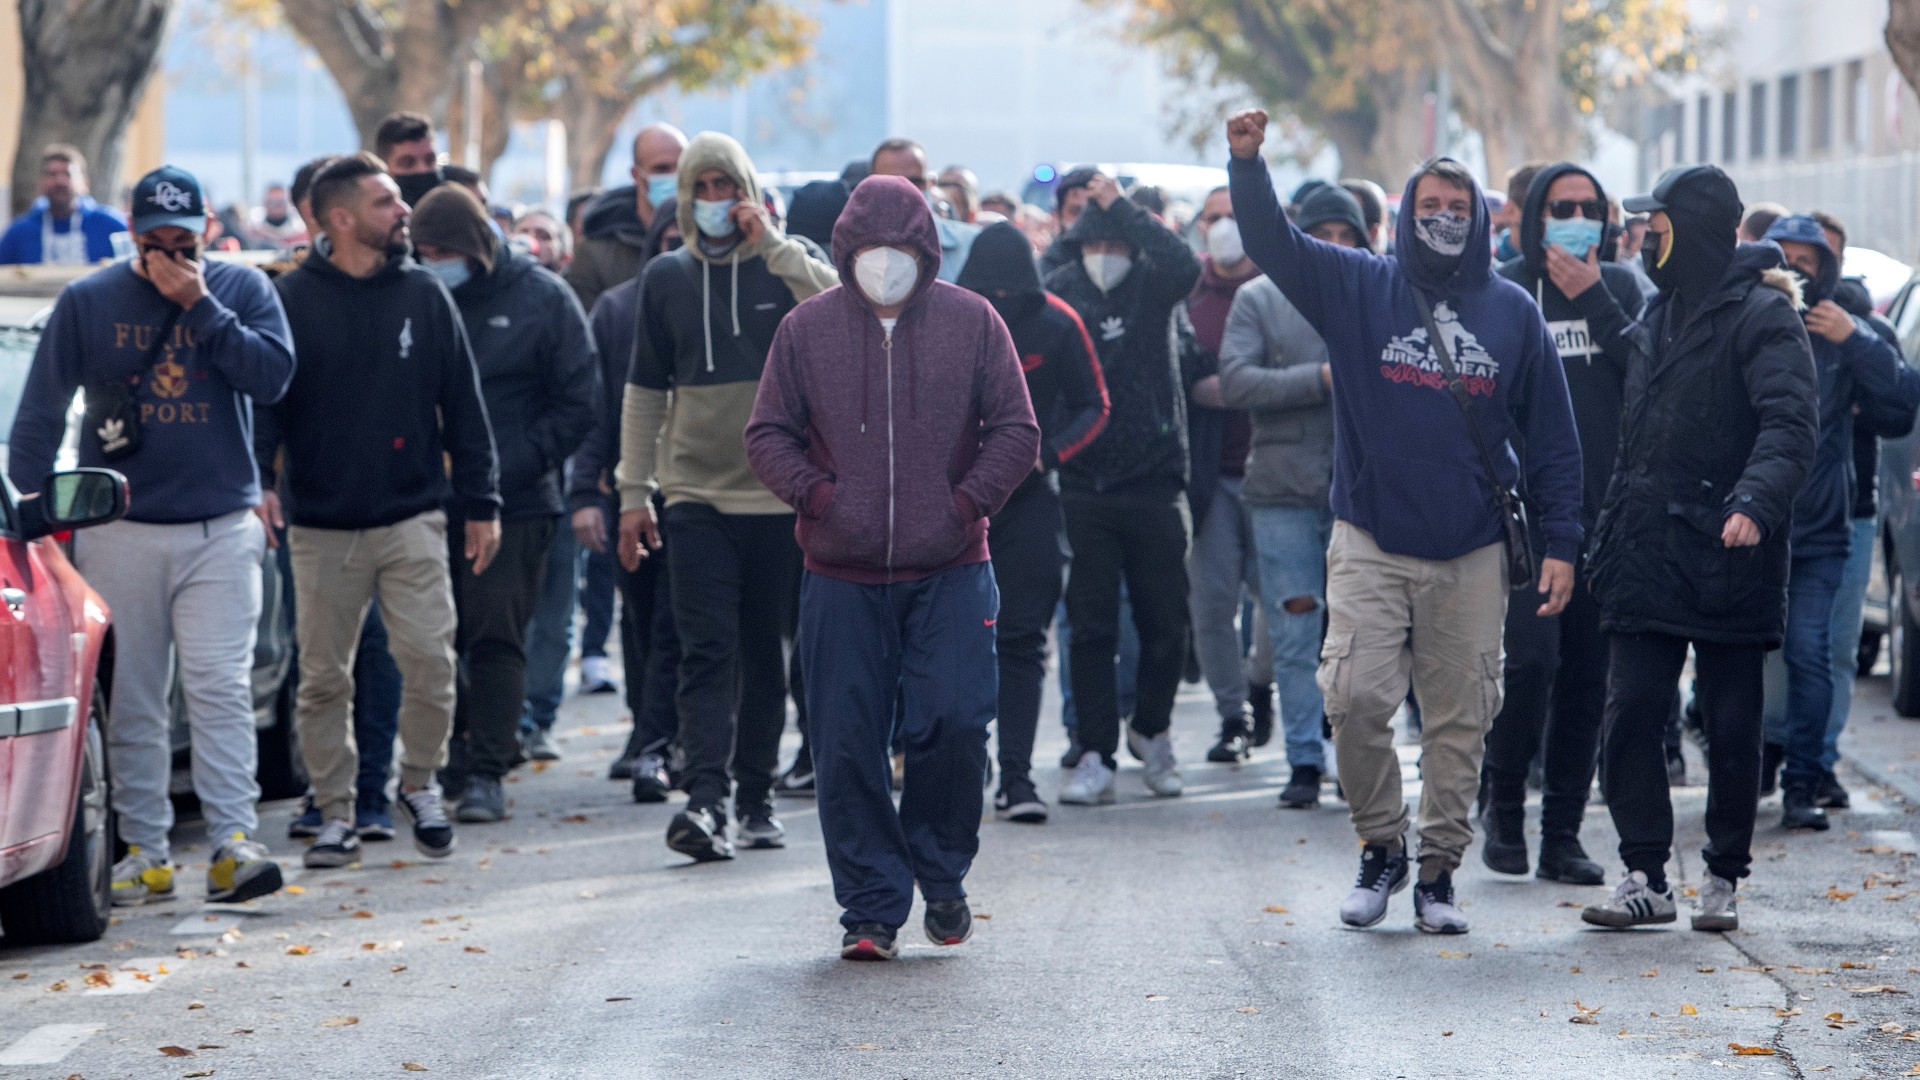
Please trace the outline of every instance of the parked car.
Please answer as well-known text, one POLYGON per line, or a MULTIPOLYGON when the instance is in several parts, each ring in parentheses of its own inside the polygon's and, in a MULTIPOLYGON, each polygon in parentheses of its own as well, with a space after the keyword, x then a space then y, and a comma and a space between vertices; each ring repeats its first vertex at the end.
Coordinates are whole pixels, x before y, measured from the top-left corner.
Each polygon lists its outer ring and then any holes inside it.
MULTIPOLYGON (((1902 716, 1920 716, 1920 431, 1901 439, 1882 439, 1877 482, 1880 516, 1873 575, 1867 594, 1860 661, 1863 670, 1871 670, 1883 649, 1888 659, 1892 705, 1902 716)), ((1887 314, 1898 333, 1904 362, 1920 368, 1920 276, 1912 276, 1887 305, 1887 314)))
POLYGON ((127 482, 116 472, 88 468, 49 476, 41 497, 23 506, 10 482, 0 484, 0 603, 7 610, 0 618, 0 894, 0 929, 9 945, 92 941, 104 934, 111 911, 111 868, 116 851, 104 738, 112 660, 110 613, 73 567, 52 534, 117 520, 127 508, 127 482))

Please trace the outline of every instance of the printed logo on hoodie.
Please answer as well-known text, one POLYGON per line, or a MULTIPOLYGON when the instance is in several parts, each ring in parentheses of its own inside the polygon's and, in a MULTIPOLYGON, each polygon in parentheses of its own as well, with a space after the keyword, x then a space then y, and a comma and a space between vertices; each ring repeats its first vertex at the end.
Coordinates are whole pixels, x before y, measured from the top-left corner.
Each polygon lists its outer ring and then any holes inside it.
POLYGON ((1547 327, 1561 360, 1585 359, 1591 365, 1594 356, 1601 351, 1592 334, 1585 318, 1549 321, 1547 327))
MULTIPOLYGON (((1496 389, 1499 365, 1473 335, 1462 326, 1450 305, 1442 300, 1434 306, 1435 322, 1445 340, 1452 358, 1469 393, 1476 396, 1492 397, 1496 389)), ((1391 338, 1383 350, 1381 373, 1387 381, 1438 389, 1446 389, 1447 379, 1429 344, 1424 324, 1406 335, 1391 338)))
POLYGON ((1126 331, 1124 317, 1117 315, 1107 317, 1100 322, 1101 341, 1113 341, 1123 337, 1126 331))
POLYGON ((401 359, 409 358, 410 349, 413 341, 411 333, 411 318, 407 317, 404 321, 398 339, 399 352, 397 356, 401 359))

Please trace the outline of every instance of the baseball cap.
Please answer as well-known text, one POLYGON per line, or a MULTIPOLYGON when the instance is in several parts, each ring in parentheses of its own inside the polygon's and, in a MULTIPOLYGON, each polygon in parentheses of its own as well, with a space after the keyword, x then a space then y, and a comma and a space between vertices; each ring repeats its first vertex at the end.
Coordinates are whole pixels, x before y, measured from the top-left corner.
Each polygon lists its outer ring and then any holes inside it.
POLYGON ((1742 207, 1736 186, 1729 176, 1717 166, 1705 164, 1671 168, 1661 175, 1651 193, 1623 199, 1622 206, 1627 213, 1634 214, 1679 210, 1683 213, 1689 210, 1725 213, 1730 207, 1736 220, 1742 207))
POLYGON ((176 226, 203 234, 207 225, 207 212, 200 184, 192 174, 173 166, 163 166, 143 176, 133 189, 131 231, 136 234, 167 226, 176 226))

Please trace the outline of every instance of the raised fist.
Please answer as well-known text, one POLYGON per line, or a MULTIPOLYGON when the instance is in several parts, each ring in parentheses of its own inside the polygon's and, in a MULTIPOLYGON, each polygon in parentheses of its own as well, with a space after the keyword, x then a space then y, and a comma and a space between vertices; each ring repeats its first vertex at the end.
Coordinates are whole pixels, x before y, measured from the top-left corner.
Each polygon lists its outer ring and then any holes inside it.
POLYGON ((1267 112, 1263 109, 1253 108, 1236 113, 1227 121, 1227 137, 1232 155, 1238 158, 1251 159, 1257 157, 1264 140, 1269 120, 1267 112))

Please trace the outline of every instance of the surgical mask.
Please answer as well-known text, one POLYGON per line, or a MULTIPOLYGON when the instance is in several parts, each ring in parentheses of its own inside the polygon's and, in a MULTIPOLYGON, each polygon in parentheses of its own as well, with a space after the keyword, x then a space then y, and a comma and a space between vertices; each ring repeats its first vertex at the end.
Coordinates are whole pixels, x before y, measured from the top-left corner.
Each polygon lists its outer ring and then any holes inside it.
POLYGON ((1213 262, 1219 266, 1233 266, 1244 260, 1245 252, 1242 237, 1235 220, 1231 218, 1220 218, 1209 227, 1206 234, 1206 245, 1213 262))
POLYGON ((1596 221, 1578 217, 1570 219, 1554 219, 1546 221, 1544 227, 1543 242, 1548 245, 1559 246, 1575 258, 1584 260, 1591 249, 1600 243, 1602 235, 1602 223, 1596 221))
POLYGON ((393 179, 400 192, 402 200, 410 207, 416 206, 425 195, 445 181, 439 168, 429 172, 395 175, 393 179))
POLYGON ((671 173, 665 174, 649 174, 646 178, 646 189, 648 201, 651 206, 658 207, 668 199, 677 196, 678 184, 677 174, 671 173))
POLYGON ((854 276, 861 291, 875 307, 890 308, 902 304, 912 293, 917 283, 919 272, 918 262, 911 253, 897 247, 876 247, 860 253, 854 258, 854 276))
POLYGON ((1434 214, 1416 217, 1414 223, 1417 238, 1436 254, 1446 257, 1457 257, 1464 252, 1471 223, 1471 218, 1449 211, 1441 211, 1434 214))
POLYGON ((693 217, 699 232, 711 238, 720 239, 733 235, 737 227, 730 215, 732 210, 738 203, 738 199, 716 200, 696 200, 693 206, 693 217))
POLYGON ((463 256, 453 256, 441 259, 423 259, 421 265, 427 270, 435 275, 450 290, 458 288, 471 279, 471 269, 467 258, 463 256))
POLYGON ((1125 280, 1131 269, 1132 261, 1130 256, 1123 254, 1084 252, 1082 256, 1083 267, 1095 286, 1106 294, 1125 280))

